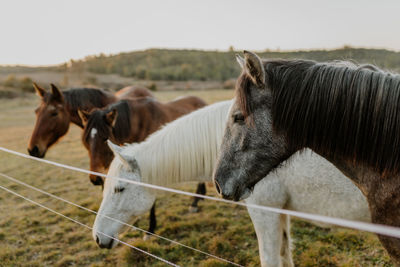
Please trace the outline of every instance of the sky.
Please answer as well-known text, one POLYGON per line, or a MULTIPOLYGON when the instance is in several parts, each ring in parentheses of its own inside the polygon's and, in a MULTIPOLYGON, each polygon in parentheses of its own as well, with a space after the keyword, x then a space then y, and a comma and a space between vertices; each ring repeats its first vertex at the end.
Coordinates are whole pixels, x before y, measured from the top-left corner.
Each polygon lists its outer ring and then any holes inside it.
POLYGON ((108 54, 153 48, 190 48, 212 50, 227 50, 231 45, 235 48, 257 51, 268 49, 276 50, 319 49, 337 48, 346 45, 358 47, 384 48, 400 52, 400 0, 369 1, 365 0, 281 0, 277 1, 261 0, 137 0, 94 0, 0 0, 0 64, 46 65, 63 63, 70 60, 101 53, 108 54))

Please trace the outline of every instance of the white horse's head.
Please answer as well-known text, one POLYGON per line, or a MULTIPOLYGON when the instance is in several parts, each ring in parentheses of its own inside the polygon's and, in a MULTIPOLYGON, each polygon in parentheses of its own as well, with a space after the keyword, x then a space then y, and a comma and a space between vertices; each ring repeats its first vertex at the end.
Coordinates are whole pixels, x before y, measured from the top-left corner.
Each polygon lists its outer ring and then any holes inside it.
POLYGON ((111 178, 117 177, 132 181, 141 181, 141 173, 136 159, 130 155, 124 154, 124 148, 116 145, 108 141, 108 144, 115 155, 108 172, 106 181, 103 193, 103 199, 94 223, 93 230, 93 238, 101 248, 112 248, 118 243, 112 238, 118 238, 118 236, 126 227, 118 221, 120 221, 128 224, 133 222, 134 217, 142 214, 151 209, 155 199, 155 195, 150 192, 147 188, 124 181, 111 178))

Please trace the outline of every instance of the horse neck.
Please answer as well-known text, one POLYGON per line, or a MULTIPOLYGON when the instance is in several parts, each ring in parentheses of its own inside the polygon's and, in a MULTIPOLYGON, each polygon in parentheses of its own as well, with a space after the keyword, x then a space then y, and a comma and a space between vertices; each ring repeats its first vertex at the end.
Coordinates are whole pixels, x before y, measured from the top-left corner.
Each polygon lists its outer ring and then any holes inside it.
POLYGON ((124 136, 124 142, 131 143, 135 142, 136 143, 144 141, 149 135, 155 132, 161 128, 164 124, 168 123, 177 118, 185 114, 182 112, 175 112, 175 108, 162 103, 156 102, 151 102, 141 105, 136 105, 134 104, 130 106, 130 112, 125 116, 129 117, 130 129, 129 131, 126 127, 124 130, 122 124, 126 124, 126 118, 124 121, 120 121, 122 127, 116 127, 114 132, 117 140, 121 140, 122 138, 117 138, 117 136, 124 136))
POLYGON ((143 181, 153 184, 164 185, 169 185, 191 181, 210 181, 219 147, 221 143, 227 114, 231 102, 226 102, 220 108, 196 112, 176 120, 141 143, 133 145, 131 152, 137 160, 142 174, 143 181))

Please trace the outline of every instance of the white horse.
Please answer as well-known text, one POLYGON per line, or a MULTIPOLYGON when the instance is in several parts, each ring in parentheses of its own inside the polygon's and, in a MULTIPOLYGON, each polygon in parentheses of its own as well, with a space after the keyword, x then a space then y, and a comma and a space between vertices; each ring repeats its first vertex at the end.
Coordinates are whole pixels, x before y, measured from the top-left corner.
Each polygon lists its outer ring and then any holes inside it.
MULTIPOLYGON (((120 177, 131 180, 165 186, 188 181, 210 181, 215 161, 222 138, 228 112, 232 102, 224 101, 206 107, 173 121, 141 143, 121 147, 108 143, 116 156, 109 169, 108 177, 120 177)), ((245 202, 263 205, 360 221, 370 221, 370 214, 366 200, 358 188, 329 162, 309 150, 291 157, 290 164, 285 164, 274 172, 270 174, 256 185, 252 194, 245 202)), ((106 179, 102 202, 93 227, 93 236, 100 247, 112 248, 117 244, 110 238, 100 233, 116 237, 123 231, 123 225, 107 218, 103 214, 129 224, 135 217, 149 210, 156 198, 156 192, 140 186, 114 179, 106 179)), ((261 262, 262 266, 293 266, 290 247, 290 220, 287 216, 249 208, 248 211, 253 222, 258 239, 261 262)))

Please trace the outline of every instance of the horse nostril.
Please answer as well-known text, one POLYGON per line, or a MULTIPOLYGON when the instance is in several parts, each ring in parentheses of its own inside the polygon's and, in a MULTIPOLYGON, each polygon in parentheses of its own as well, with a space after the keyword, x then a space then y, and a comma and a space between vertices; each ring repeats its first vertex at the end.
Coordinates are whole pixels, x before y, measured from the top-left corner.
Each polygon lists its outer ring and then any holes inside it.
POLYGON ((96 242, 99 246, 99 239, 97 235, 96 238, 96 242))
POLYGON ((221 195, 221 189, 219 184, 216 180, 215 182, 215 186, 218 194, 221 195))

